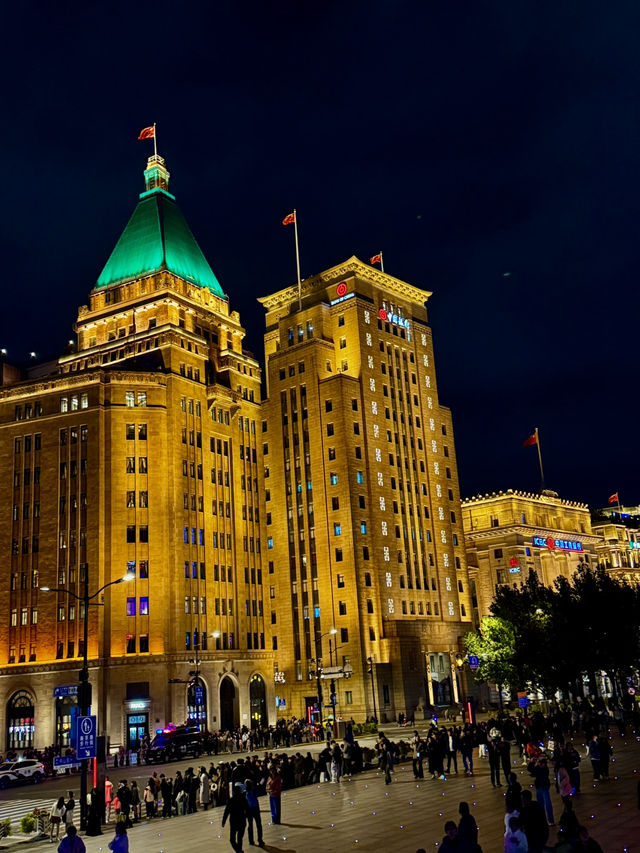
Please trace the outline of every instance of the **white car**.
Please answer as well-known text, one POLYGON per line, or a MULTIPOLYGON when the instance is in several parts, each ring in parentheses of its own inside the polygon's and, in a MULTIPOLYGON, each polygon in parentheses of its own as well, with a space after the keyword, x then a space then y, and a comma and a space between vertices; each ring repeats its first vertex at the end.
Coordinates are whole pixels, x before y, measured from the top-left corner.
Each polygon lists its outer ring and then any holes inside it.
POLYGON ((11 785, 15 785, 24 782, 29 782, 38 783, 44 779, 45 773, 44 765, 39 761, 35 759, 24 759, 0 765, 0 790, 4 790, 11 785))

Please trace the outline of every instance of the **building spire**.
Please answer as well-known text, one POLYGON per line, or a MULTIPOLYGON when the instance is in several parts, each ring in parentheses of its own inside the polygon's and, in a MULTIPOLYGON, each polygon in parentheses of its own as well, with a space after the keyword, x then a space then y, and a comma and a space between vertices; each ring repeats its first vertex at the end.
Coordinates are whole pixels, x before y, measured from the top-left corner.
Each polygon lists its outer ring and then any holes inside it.
POLYGON ((145 184, 145 193, 158 188, 168 192, 170 174, 165 165, 165 161, 160 155, 154 154, 148 158, 147 167, 144 172, 145 184))

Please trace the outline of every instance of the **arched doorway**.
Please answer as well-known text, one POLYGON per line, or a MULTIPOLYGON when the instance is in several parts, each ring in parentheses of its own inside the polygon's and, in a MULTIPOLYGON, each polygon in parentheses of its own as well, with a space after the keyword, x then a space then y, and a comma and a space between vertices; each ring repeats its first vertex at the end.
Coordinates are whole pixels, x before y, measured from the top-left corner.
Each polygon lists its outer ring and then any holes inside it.
POLYGON ((231 731, 239 727, 239 706, 237 689, 232 680, 229 676, 225 676, 220 685, 220 728, 224 731, 228 730, 231 731))
POLYGON ((14 693, 7 705, 7 749, 18 750, 34 747, 34 699, 25 689, 14 693))
POLYGON ((250 706, 251 728, 256 728, 260 726, 266 726, 268 722, 267 718, 266 701, 266 690, 265 683, 261 675, 255 674, 250 681, 250 706))
POLYGON ((207 694, 206 687, 202 679, 199 677, 189 684, 187 691, 187 720, 189 724, 195 724, 200 725, 202 730, 207 730, 207 694))

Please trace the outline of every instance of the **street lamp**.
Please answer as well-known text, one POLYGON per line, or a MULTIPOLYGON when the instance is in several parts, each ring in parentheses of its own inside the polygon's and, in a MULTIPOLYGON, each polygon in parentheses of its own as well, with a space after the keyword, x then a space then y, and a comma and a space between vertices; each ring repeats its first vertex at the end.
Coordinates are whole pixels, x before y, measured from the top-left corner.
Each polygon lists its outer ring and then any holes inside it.
MULTIPOLYGON (((89 607, 92 603, 96 606, 101 606, 101 603, 92 601, 108 587, 135 579, 135 572, 128 572, 123 576, 104 585, 91 595, 89 595, 88 576, 88 566, 85 566, 83 595, 79 596, 71 590, 62 588, 51 588, 47 586, 40 587, 41 592, 54 592, 68 595, 82 603, 84 608, 83 619, 83 666, 79 673, 78 696, 79 716, 88 716, 92 698, 92 689, 89 681, 88 660, 88 645, 89 607)), ((81 830, 86 830, 87 816, 87 786, 86 775, 88 763, 87 759, 83 759, 81 763, 81 803, 81 830)))
MULTIPOLYGON (((327 636, 332 636, 337 634, 337 629, 333 625, 330 630, 315 637, 316 653, 315 663, 316 663, 317 697, 318 701, 318 707, 321 725, 322 725, 323 713, 323 695, 321 679, 322 664, 321 663, 321 655, 318 654, 318 647, 321 651, 321 643, 323 638, 327 636)), ((331 650, 331 640, 330 643, 330 659, 332 663, 331 650)))

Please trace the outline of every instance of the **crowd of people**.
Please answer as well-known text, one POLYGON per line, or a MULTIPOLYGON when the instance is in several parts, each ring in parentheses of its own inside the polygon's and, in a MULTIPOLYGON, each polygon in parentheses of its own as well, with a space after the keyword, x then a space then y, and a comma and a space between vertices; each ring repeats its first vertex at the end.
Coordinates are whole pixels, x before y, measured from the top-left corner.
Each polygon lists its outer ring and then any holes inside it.
MULTIPOLYGON (((116 786, 106 777, 103 804, 95 788, 88 797, 88 834, 100 827, 100 810, 104 804, 106 820, 126 829, 138 822, 174 818, 218 807, 223 809, 223 826, 228 822, 233 850, 241 850, 245 830, 251 844, 263 844, 259 797, 268 796, 272 824, 281 823, 281 791, 319 782, 338 784, 342 776, 377 766, 389 785, 398 760, 411 756, 414 779, 445 779, 452 774, 474 775, 479 761, 487 762, 492 787, 505 788, 504 853, 542 853, 549 841, 549 827, 557 824, 550 792, 555 786, 562 802, 555 850, 559 853, 601 853, 601 848, 580 822, 573 807, 581 789, 581 762, 589 760, 594 783, 607 783, 611 748, 608 734, 611 717, 603 704, 586 701, 557 708, 549 714, 500 714, 487 721, 440 727, 435 720, 423 735, 416 730, 408 741, 393 742, 380 731, 375 748, 361 747, 349 730, 343 742, 327 741, 317 756, 304 749, 291 754, 266 749, 262 757, 250 751, 276 742, 280 747, 317 739, 317 733, 294 721, 254 732, 238 732, 233 748, 250 754, 199 767, 165 774, 154 771, 141 791, 136 781, 121 780, 116 786), (533 790, 523 789, 513 768, 517 764, 529 774, 533 790), (582 757, 570 738, 577 736, 587 745, 582 757)), ((467 803, 461 802, 458 821, 447 821, 441 848, 446 852, 479 853, 477 826, 467 803)), ((56 802, 52 810, 52 840, 54 816, 58 816, 56 837, 62 826, 73 825, 74 803, 72 794, 56 802)), ((622 733, 626 721, 617 721, 622 733)))

